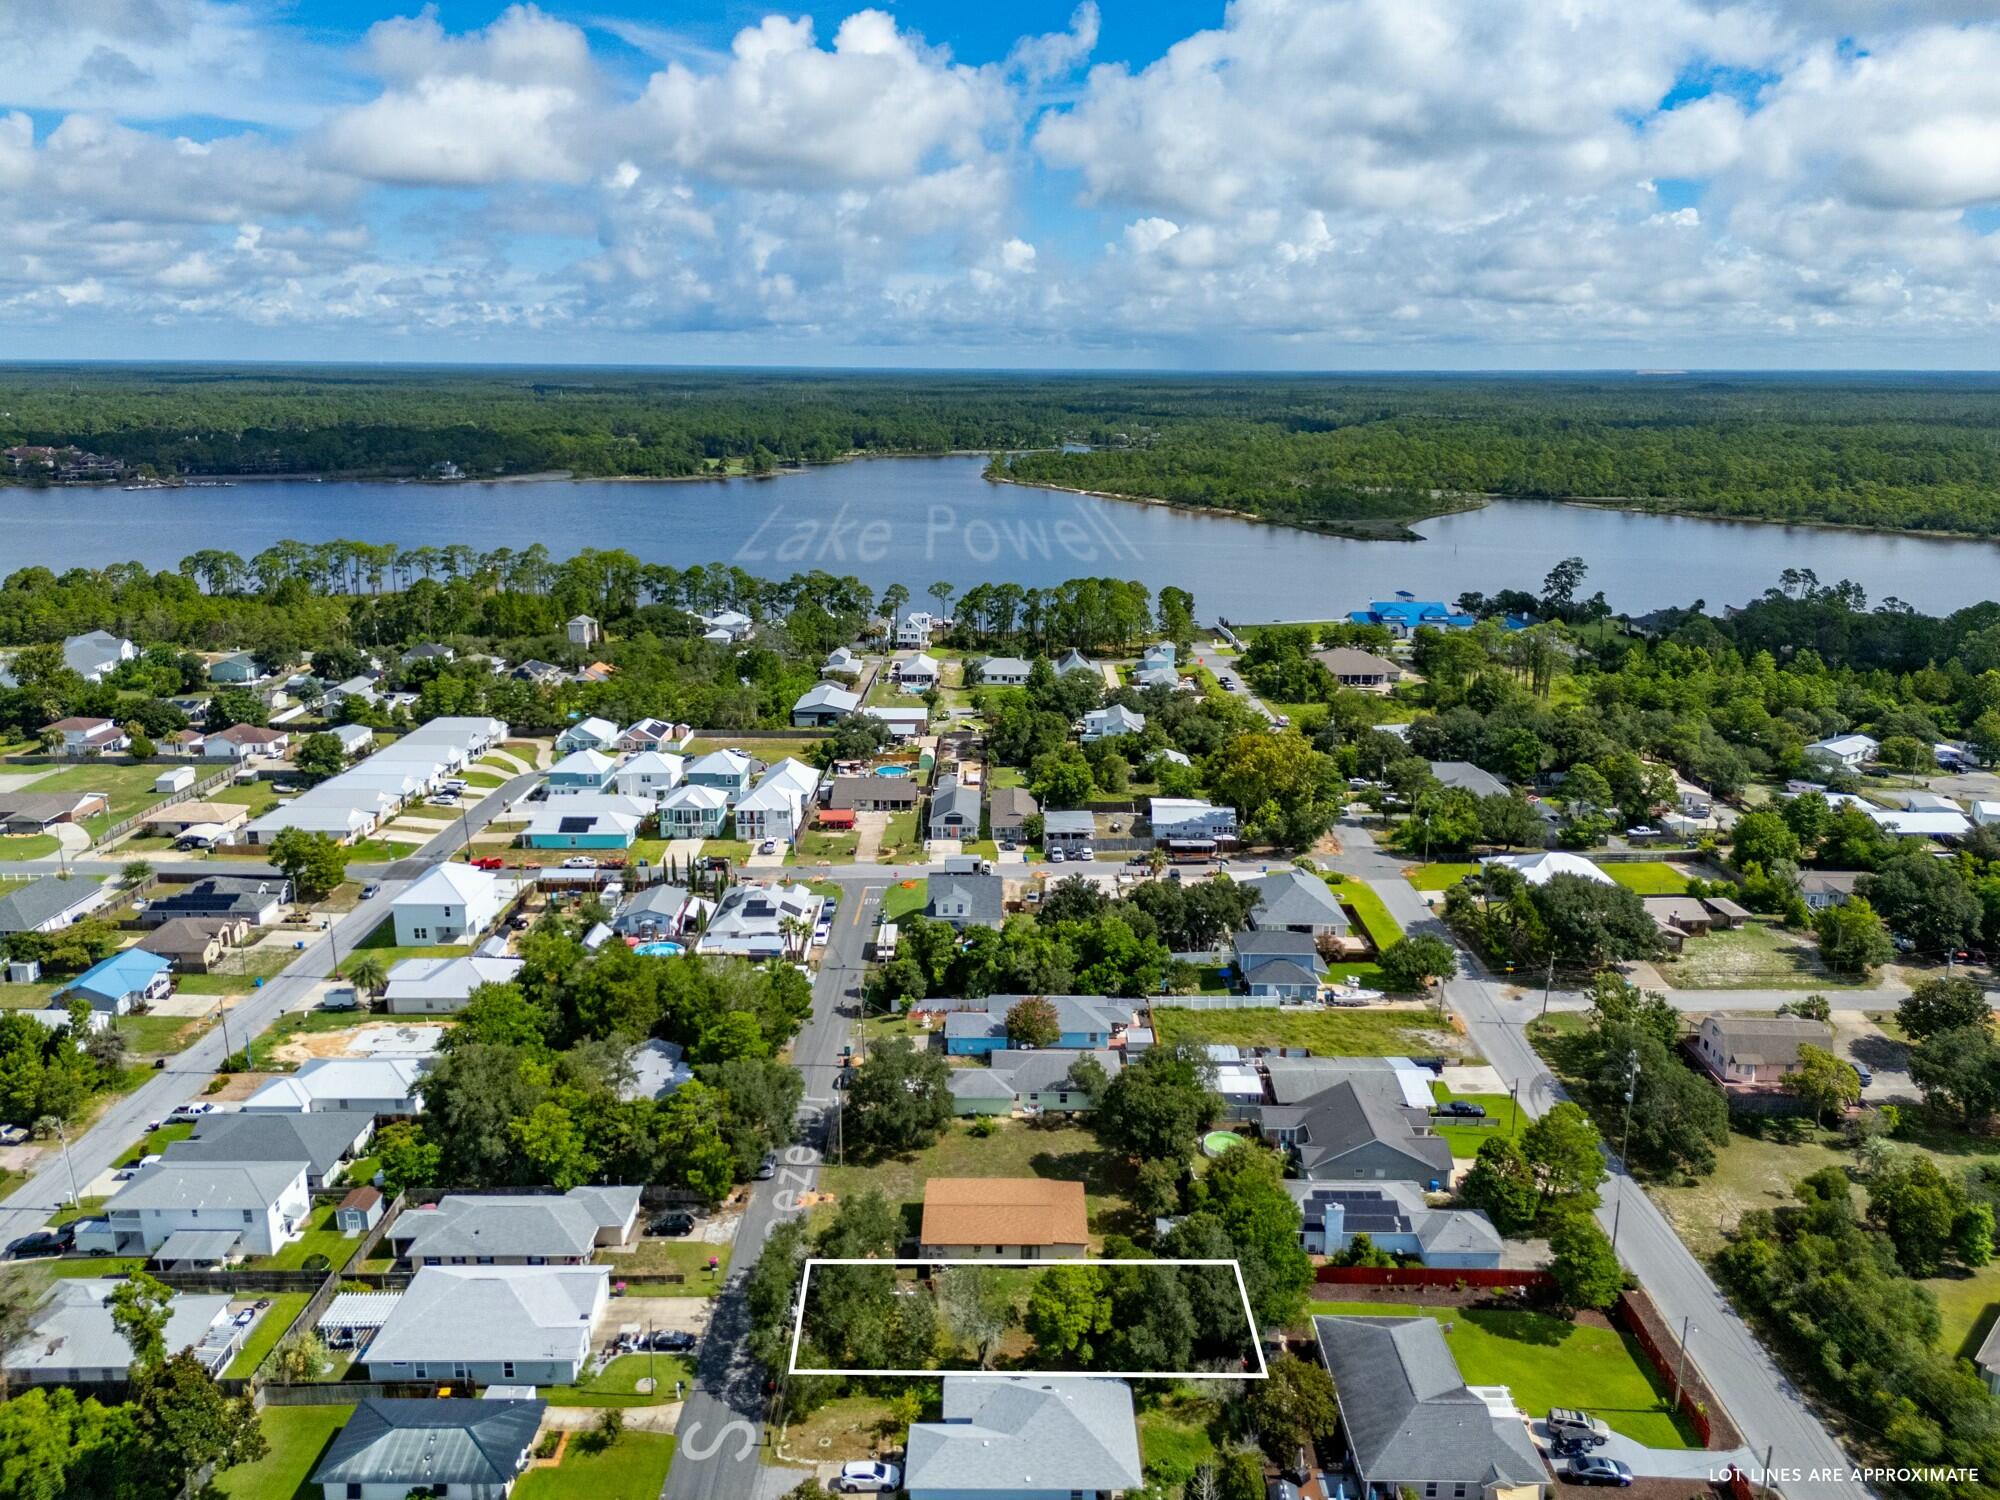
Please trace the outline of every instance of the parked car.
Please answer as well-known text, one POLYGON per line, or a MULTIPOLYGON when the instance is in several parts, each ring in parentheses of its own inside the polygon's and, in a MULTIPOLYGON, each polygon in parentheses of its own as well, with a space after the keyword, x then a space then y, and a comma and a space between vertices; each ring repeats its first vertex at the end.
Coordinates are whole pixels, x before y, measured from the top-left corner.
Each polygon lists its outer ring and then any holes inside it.
POLYGON ((1873 1072, 1866 1065, 1854 1060, 1852 1063, 1860 1083, 1865 1088, 1873 1084, 1873 1072))
POLYGON ((674 1210, 662 1214, 653 1219, 647 1227, 646 1234, 676 1237, 690 1235, 697 1221, 692 1213, 682 1210, 674 1210))
POLYGON ((691 1352, 698 1344, 698 1335, 684 1330, 660 1330, 652 1336, 651 1349, 661 1352, 691 1352))
POLYGON ((1464 1100, 1452 1100, 1441 1104, 1435 1112, 1440 1115, 1467 1118, 1486 1118, 1486 1109, 1479 1104, 1464 1100))
POLYGON ((1059 848, 1049 849, 1047 857, 1050 863, 1064 863, 1066 858, 1064 851, 1059 848))
POLYGON ((1572 1483, 1603 1486, 1629 1487, 1633 1479, 1632 1471, 1625 1463, 1606 1456, 1593 1454, 1571 1458, 1563 1472, 1563 1477, 1572 1483))
POLYGON ((889 1493, 900 1489, 902 1474, 900 1466, 876 1460, 856 1460, 844 1464, 832 1487, 838 1493, 889 1493))
POLYGON ((1095 858, 1094 846, 1085 843, 1078 849, 1076 857, 1079 861, 1093 862, 1095 858))
POLYGON ((760 1181, 772 1179, 776 1174, 777 1166, 777 1158, 775 1153, 767 1153, 754 1174, 756 1179, 760 1181))
POLYGON ((1609 1441, 1610 1433, 1608 1426, 1601 1420, 1580 1409, 1552 1408, 1547 1419, 1547 1431, 1552 1440, 1568 1439, 1582 1442, 1593 1448, 1602 1446, 1609 1441))
POLYGON ((568 869, 589 869, 593 870, 597 868, 597 862, 594 858, 587 856, 571 856, 564 859, 561 863, 561 868, 568 869))
POLYGON ((484 856, 473 859, 471 863, 476 868, 487 870, 497 870, 505 868, 505 859, 499 856, 484 856))
POLYGON ((360 892, 360 899, 372 899, 380 894, 381 888, 380 883, 372 881, 364 884, 360 892))
POLYGON ((773 839, 765 839, 758 845, 758 854, 767 856, 776 854, 778 849, 777 841, 773 839))

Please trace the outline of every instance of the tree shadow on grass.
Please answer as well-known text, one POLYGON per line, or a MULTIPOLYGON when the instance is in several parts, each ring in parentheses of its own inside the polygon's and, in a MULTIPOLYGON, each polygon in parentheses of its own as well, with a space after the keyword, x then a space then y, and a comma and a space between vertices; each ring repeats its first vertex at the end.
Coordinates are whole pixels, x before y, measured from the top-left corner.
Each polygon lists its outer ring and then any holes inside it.
POLYGON ((1551 1348, 1561 1345, 1574 1331, 1575 1326, 1569 1320, 1547 1313, 1518 1309, 1467 1308, 1453 1311, 1447 1320, 1462 1319, 1494 1338, 1516 1343, 1551 1348))

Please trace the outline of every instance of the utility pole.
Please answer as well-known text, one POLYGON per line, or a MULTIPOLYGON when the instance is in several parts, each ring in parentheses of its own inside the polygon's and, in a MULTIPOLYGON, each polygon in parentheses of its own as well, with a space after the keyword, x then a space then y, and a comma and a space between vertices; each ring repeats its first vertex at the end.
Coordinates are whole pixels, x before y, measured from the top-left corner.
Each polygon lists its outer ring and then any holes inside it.
POLYGON ((59 1119, 56 1128, 62 1148, 64 1162, 69 1178, 71 1193, 71 1206, 80 1209, 80 1194, 75 1175, 73 1163, 70 1157, 66 1128, 59 1119))
POLYGON ((1545 983, 1545 993, 1541 1016, 1546 1017, 1549 1007, 1552 993, 1554 958, 1552 952, 1548 961, 1545 983))
POLYGON ((1640 1071, 1637 1053, 1635 1049, 1628 1053, 1628 1064, 1630 1069, 1624 1103, 1624 1118, 1619 1159, 1622 1175, 1617 1201, 1614 1211, 1614 1224, 1611 1240, 1611 1247, 1615 1255, 1618 1233, 1622 1218, 1622 1207, 1626 1189, 1631 1180, 1627 1163, 1631 1110, 1636 1088, 1636 1081, 1640 1071))
POLYGON ((1518 1077, 1510 1090, 1512 1105, 1510 1124, 1510 1136, 1518 1136, 1519 1130, 1519 1102, 1520 1081, 1518 1077))
POLYGON ((1692 1330, 1691 1315, 1684 1317, 1684 1322, 1672 1391, 1671 1407, 1677 1409, 1679 1405, 1688 1351, 1688 1345, 1692 1330))

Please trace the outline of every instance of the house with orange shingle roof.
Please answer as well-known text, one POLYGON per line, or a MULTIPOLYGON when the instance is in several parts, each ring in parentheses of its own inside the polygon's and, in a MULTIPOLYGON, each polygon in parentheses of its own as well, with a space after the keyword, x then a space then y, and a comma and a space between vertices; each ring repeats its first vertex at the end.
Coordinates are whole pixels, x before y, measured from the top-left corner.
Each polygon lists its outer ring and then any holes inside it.
POLYGON ((970 1179, 941 1177, 926 1184, 919 1249, 923 1258, 1064 1259, 1085 1256, 1089 1231, 1082 1183, 1032 1178, 970 1179))

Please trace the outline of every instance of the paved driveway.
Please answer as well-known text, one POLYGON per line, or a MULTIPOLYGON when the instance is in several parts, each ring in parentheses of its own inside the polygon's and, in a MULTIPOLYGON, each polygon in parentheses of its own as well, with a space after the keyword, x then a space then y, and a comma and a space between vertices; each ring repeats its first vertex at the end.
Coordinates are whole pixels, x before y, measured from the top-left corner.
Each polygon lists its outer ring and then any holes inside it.
MULTIPOLYGON (((1738 1466, 1748 1470, 1762 1459, 1748 1449, 1718 1450, 1652 1448, 1614 1431, 1607 1443, 1595 1452, 1628 1464, 1636 1477, 1683 1479, 1705 1482, 1726 1466, 1738 1466)), ((1538 1419, 1530 1422, 1531 1433, 1552 1468, 1559 1473, 1564 1461, 1548 1453, 1548 1434, 1545 1420, 1538 1419)))

